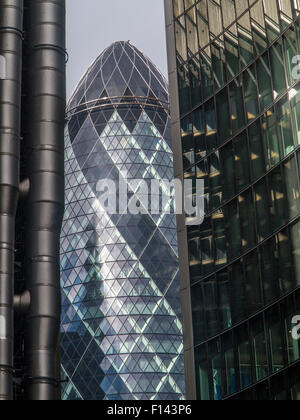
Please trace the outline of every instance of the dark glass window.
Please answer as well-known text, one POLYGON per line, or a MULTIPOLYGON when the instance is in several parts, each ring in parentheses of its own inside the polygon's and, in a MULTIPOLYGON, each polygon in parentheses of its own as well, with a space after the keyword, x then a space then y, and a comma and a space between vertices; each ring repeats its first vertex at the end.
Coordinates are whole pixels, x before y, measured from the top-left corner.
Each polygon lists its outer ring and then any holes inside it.
POLYGON ((270 212, 269 208, 270 206, 269 201, 268 190, 265 181, 262 181, 256 184, 254 189, 255 193, 255 197, 256 211, 257 218, 258 240, 260 241, 266 238, 270 233, 270 212))
POLYGON ((252 374, 251 351, 251 345, 249 339, 249 335, 248 330, 246 326, 242 327, 244 328, 239 328, 235 333, 235 339, 237 344, 238 358, 239 373, 240 385, 241 389, 248 387, 252 382, 252 374))
POLYGON ((224 395, 224 390, 222 378, 223 368, 224 364, 222 355, 221 350, 220 340, 217 340, 209 343, 209 354, 211 358, 212 366, 213 389, 214 396, 214 400, 221 400, 224 395))
POLYGON ((295 96, 292 98, 290 102, 292 110, 294 126, 295 126, 296 144, 296 145, 300 145, 300 94, 298 93, 299 87, 299 83, 295 88, 295 96))
POLYGON ((276 308, 269 311, 268 316, 268 328, 270 347, 271 363, 273 372, 277 372, 284 367, 284 354, 283 339, 284 335, 283 333, 279 310, 276 308))
POLYGON ((261 248, 261 266, 263 286, 265 304, 269 304, 279 297, 278 286, 278 279, 277 262, 276 255, 277 257, 276 245, 273 239, 264 244, 261 248))
POLYGON ((276 230, 285 224, 286 220, 286 196, 283 183, 281 169, 278 165, 271 173, 269 177, 269 183, 271 203, 271 212, 272 228, 274 232, 276 230))
POLYGON ((217 274, 218 289, 219 297, 219 314, 220 322, 222 330, 229 329, 232 325, 231 305, 230 298, 230 288, 231 290, 230 279, 227 270, 225 270, 217 274))
POLYGON ((257 381, 261 380, 267 376, 269 372, 267 354, 266 341, 263 318, 259 317, 261 318, 257 318, 251 322, 251 332, 253 340, 253 349, 255 372, 255 376, 257 381))
POLYGON ((274 91, 273 94, 275 99, 284 92, 286 88, 285 75, 283 60, 283 56, 281 42, 278 42, 271 47, 270 52, 270 60, 272 73, 273 83, 273 87, 274 91))
POLYGON ((251 189, 238 197, 239 205, 239 213, 241 230, 242 248, 243 253, 254 246, 256 241, 255 222, 255 214, 253 202, 252 191, 251 189))
POLYGON ((229 395, 233 394, 238 391, 237 390, 237 378, 236 367, 235 363, 234 350, 232 336, 231 334, 230 334, 223 337, 223 343, 225 362, 226 380, 227 390, 227 394, 229 395))
POLYGON ((296 216, 300 214, 300 199, 299 184, 297 178, 297 169, 295 156, 288 161, 283 165, 285 183, 286 183, 287 198, 288 212, 288 220, 292 219, 296 216))
POLYGON ((300 222, 298 222, 291 227, 291 238, 292 250, 293 264, 295 276, 295 285, 299 286, 300 284, 300 222))
POLYGON ((248 132, 249 134, 250 156, 251 164, 251 170, 252 168, 251 175, 252 181, 253 181, 261 177, 265 172, 265 166, 263 142, 262 138, 260 120, 251 125, 248 132))
POLYGON ((250 314, 254 313, 263 307, 263 301, 261 285, 259 266, 259 260, 257 250, 246 256, 244 261, 245 267, 245 282, 247 302, 248 313, 250 314))
POLYGON ((264 144, 266 160, 267 168, 268 170, 280 161, 280 151, 278 137, 276 116, 273 108, 266 113, 262 119, 262 127, 264 144))
POLYGON ((245 132, 239 136, 233 141, 234 151, 234 159, 235 163, 234 167, 235 171, 236 183, 237 191, 240 191, 249 184, 250 179, 249 162, 249 155, 247 137, 245 132))
POLYGON ((295 82, 293 75, 294 66, 295 66, 293 59, 297 54, 297 49, 296 36, 294 28, 289 30, 288 30, 284 37, 284 50, 286 61, 287 74, 288 78, 289 86, 293 85, 295 82))
POLYGON ((196 158, 197 161, 202 158, 206 155, 207 149, 205 139, 206 130, 205 123, 205 114, 203 108, 201 108, 196 111, 195 111, 193 115, 194 119, 194 138, 196 158))
POLYGON ((243 96, 242 89, 242 83, 240 79, 236 79, 229 85, 230 101, 231 110, 232 132, 233 134, 239 130, 243 127, 245 123, 244 110, 243 96))
POLYGON ((282 148, 284 157, 293 151, 294 147, 292 128, 291 117, 291 112, 289 102, 286 95, 276 106, 277 112, 278 121, 279 129, 281 136, 282 148))
POLYGON ((214 277, 213 277, 208 280, 204 282, 203 287, 204 294, 204 298, 206 313, 206 323, 208 336, 213 336, 219 333, 219 329, 218 314, 219 313, 218 306, 218 301, 217 284, 214 277))
POLYGON ((212 100, 205 104, 205 108, 204 110, 205 114, 206 126, 206 144, 208 152, 214 150, 217 146, 217 127, 215 110, 214 101, 212 100))
POLYGON ((196 345, 200 343, 206 339, 206 326, 205 311, 203 293, 202 289, 202 285, 199 284, 192 287, 191 293, 192 305, 193 324, 194 332, 194 340, 196 345))
POLYGON ((277 246, 278 250, 278 275, 280 291, 282 295, 287 293, 293 290, 295 286, 294 279, 294 271, 292 263, 291 245, 290 240, 289 234, 289 230, 285 229, 279 233, 276 237, 277 246))
POLYGON ((196 350, 196 368, 197 390, 197 399, 205 401, 210 400, 210 389, 209 382, 210 384, 211 371, 209 367, 209 363, 207 353, 206 345, 203 345, 196 350))
POLYGON ((268 56, 269 55, 265 54, 257 60, 257 73, 259 90, 260 98, 260 107, 262 111, 269 107, 272 103, 273 98, 271 84, 271 74, 269 66, 268 56))
POLYGON ((218 94, 216 98, 217 108, 218 127, 218 131, 219 143, 222 144, 231 134, 231 127, 230 120, 231 122, 230 114, 228 96, 227 89, 228 88, 224 89, 218 94))
POLYGON ((225 207, 224 212, 226 223, 226 232, 227 242, 230 250, 230 254, 231 258, 239 256, 241 249, 241 230, 239 214, 238 203, 237 198, 231 202, 225 207))
POLYGON ((258 90, 255 71, 255 66, 252 66, 244 72, 243 75, 244 92, 245 98, 245 106, 248 122, 252 121, 258 114, 258 90))
POLYGON ((225 201, 231 198, 235 195, 235 175, 233 170, 235 162, 234 161, 234 153, 232 141, 225 146, 221 149, 220 154, 222 166, 223 189, 223 198, 225 201))
POLYGON ((293 327, 292 320, 295 315, 296 311, 295 312, 294 306, 293 297, 289 297, 281 306, 281 311, 284 316, 284 323, 286 342, 286 346, 287 346, 286 350, 289 364, 299 360, 300 356, 299 349, 299 341, 293 339, 292 332, 293 327))
POLYGON ((230 284, 231 307, 232 317, 233 323, 235 324, 244 319, 247 315, 245 282, 243 270, 243 266, 241 262, 237 262, 229 268, 230 284))

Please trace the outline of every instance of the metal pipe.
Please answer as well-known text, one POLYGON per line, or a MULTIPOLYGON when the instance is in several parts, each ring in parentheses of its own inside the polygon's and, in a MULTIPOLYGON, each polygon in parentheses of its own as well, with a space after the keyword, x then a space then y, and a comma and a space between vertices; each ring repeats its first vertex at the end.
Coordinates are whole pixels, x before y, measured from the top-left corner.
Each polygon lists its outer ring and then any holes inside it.
POLYGON ((14 332, 13 325, 14 273, 15 227, 15 219, 18 197, 20 161, 20 127, 22 56, 23 0, 0 0, 0 55, 3 68, 1 72, 0 89, 0 400, 12 400, 13 396, 13 338, 14 332))
POLYGON ((64 208, 64 128, 65 106, 65 0, 27 0, 28 14, 26 22, 28 65, 28 74, 24 76, 30 81, 27 94, 29 106, 27 129, 24 135, 28 169, 25 173, 31 183, 26 203, 26 236, 25 240, 26 256, 25 271, 26 285, 31 297, 31 302, 27 317, 27 324, 25 338, 26 382, 26 399, 31 400, 57 400, 57 385, 59 381, 57 374, 57 359, 56 354, 59 335, 61 301, 60 292, 59 240, 64 208))
POLYGON ((26 291, 22 293, 22 294, 14 296, 14 308, 15 312, 22 315, 26 314, 30 306, 31 300, 30 292, 26 291))
POLYGON ((26 199, 29 193, 30 189, 30 182, 28 178, 27 178, 20 182, 19 189, 19 200, 22 201, 26 199))

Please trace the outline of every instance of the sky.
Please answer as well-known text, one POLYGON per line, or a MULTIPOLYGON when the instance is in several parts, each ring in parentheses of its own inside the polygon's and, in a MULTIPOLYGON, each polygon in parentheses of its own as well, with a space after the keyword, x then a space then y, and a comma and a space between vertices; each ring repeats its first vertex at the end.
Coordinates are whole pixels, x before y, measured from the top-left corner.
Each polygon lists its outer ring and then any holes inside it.
POLYGON ((167 75, 167 64, 163 0, 66 0, 67 8, 67 46, 69 57, 67 68, 67 94, 69 98, 80 80, 90 65, 103 50, 115 41, 130 41, 153 61, 166 77, 167 75))

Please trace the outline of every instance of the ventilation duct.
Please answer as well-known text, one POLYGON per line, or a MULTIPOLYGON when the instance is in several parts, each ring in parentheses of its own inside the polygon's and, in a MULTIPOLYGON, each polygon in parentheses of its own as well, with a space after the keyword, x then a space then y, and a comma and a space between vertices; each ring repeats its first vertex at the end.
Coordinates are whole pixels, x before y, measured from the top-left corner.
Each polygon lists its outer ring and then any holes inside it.
POLYGON ((26 33, 26 61, 28 70, 24 74, 27 89, 28 115, 24 137, 27 163, 26 175, 30 186, 26 199, 26 230, 25 234, 26 264, 25 272, 26 286, 30 294, 31 302, 27 317, 25 340, 26 386, 26 398, 30 400, 57 400, 57 349, 59 333, 61 300, 60 290, 59 241, 64 208, 64 126, 65 104, 65 0, 27 0, 26 33))
POLYGON ((20 156, 20 128, 22 52, 23 0, 0 0, 0 46, 1 68, 0 93, 0 400, 12 400, 13 396, 13 333, 14 271, 15 231, 15 218, 18 198, 20 156))

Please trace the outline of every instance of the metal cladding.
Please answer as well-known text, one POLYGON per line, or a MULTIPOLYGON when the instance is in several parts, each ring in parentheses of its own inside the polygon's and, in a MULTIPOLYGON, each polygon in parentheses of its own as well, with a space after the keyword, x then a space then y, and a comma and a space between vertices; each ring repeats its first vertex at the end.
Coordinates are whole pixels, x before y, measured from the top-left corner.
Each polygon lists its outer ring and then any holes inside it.
POLYGON ((60 293, 59 241, 64 208, 64 135, 65 99, 65 0, 0 0, 0 400, 24 399, 35 400, 53 400, 59 398, 59 333, 61 300, 60 293))
POLYGON ((0 85, 0 213, 0 400, 11 400, 13 396, 13 313, 14 289, 14 271, 15 217, 18 199, 20 147, 21 82, 22 48, 23 0, 0 0, 0 55, 3 59, 4 72, 1 76, 0 85))
POLYGON ((25 342, 26 376, 26 390, 27 400, 54 400, 57 396, 57 383, 56 352, 58 342, 60 319, 60 301, 59 240, 64 207, 64 140, 65 80, 65 1, 32 0, 28 2, 27 38, 28 72, 25 76, 31 81, 27 92, 29 108, 28 119, 26 123, 25 144, 27 159, 27 174, 30 184, 27 200, 26 235, 25 241, 26 261, 25 275, 27 288, 31 296, 31 303, 27 318, 25 342))
POLYGON ((111 214, 102 208, 97 182, 106 178, 118 184, 119 180, 128 186, 130 198, 135 190, 134 185, 141 180, 150 185, 153 180, 174 180, 173 155, 170 146, 170 119, 168 107, 168 85, 161 73, 144 54, 128 42, 115 42, 100 55, 80 82, 68 106, 66 134, 66 209, 61 238, 62 253, 61 258, 63 295, 62 324, 62 369, 70 381, 63 385, 63 399, 100 400, 178 400, 184 398, 183 355, 177 249, 176 219, 174 214, 153 214, 145 205, 142 214, 111 214))

